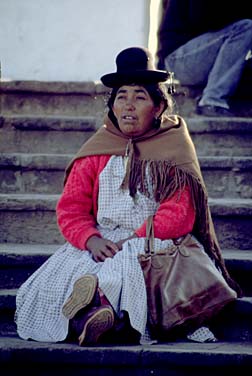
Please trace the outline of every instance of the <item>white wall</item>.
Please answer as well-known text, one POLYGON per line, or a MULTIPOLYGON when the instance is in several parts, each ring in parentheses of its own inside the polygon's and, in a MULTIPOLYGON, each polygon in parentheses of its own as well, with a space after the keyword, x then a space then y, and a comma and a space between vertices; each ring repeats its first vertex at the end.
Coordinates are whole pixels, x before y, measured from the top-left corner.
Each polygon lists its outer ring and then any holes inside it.
POLYGON ((58 81, 79 81, 98 80, 102 74, 115 70, 115 57, 120 50, 133 45, 141 45, 148 46, 149 28, 149 12, 150 0, 0 0, 0 58, 2 69, 2 79, 23 80, 58 81))

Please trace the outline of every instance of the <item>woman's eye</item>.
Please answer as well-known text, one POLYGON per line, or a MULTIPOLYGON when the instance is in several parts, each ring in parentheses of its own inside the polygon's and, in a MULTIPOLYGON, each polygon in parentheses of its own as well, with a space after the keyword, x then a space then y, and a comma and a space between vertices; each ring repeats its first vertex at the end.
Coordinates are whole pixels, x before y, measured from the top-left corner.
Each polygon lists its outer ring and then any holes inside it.
POLYGON ((143 96, 137 96, 136 98, 141 100, 145 100, 145 97, 143 96))

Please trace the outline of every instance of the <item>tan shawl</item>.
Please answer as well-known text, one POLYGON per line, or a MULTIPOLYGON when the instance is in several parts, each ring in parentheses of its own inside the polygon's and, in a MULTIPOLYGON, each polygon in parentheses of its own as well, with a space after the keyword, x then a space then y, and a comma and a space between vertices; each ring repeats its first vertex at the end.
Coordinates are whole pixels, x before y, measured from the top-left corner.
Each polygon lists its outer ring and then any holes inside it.
POLYGON ((184 119, 176 115, 164 117, 160 126, 158 129, 153 129, 140 137, 132 139, 122 134, 118 128, 111 121, 107 115, 104 124, 80 149, 76 155, 67 167, 66 171, 65 180, 66 181, 75 160, 86 156, 95 155, 115 155, 128 156, 128 160, 126 172, 124 180, 122 184, 122 188, 129 189, 132 198, 138 189, 148 196, 148 192, 144 184, 147 164, 153 184, 154 197, 158 203, 172 196, 178 190, 182 191, 185 186, 189 186, 196 214, 196 218, 193 233, 202 244, 209 255, 217 264, 221 269, 224 276, 228 283, 232 287, 241 295, 239 287, 231 278, 226 268, 216 236, 214 227, 208 203, 208 197, 206 188, 204 183, 194 145, 190 136, 184 119))

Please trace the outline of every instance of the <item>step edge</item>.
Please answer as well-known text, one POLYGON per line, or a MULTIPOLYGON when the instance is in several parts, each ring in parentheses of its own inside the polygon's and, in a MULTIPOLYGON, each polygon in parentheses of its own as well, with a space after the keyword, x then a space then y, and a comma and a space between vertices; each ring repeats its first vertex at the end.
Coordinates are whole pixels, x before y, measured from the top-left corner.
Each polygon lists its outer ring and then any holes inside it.
MULTIPOLYGON (((24 210, 37 210, 40 206, 41 210, 47 210, 51 211, 55 206, 61 194, 56 194, 34 193, 33 194, 27 193, 0 193, 0 209, 4 211, 8 211, 13 210, 17 211, 24 210)), ((223 216, 232 215, 246 216, 250 216, 252 212, 252 198, 209 198, 209 206, 213 215, 223 216)))
MULTIPOLYGON (((118 354, 123 354, 128 355, 128 364, 134 362, 134 364, 140 367, 141 363, 139 357, 145 357, 148 362, 148 357, 152 354, 157 363, 159 361, 159 354, 166 354, 166 361, 169 355, 178 354, 179 358, 186 354, 201 354, 204 356, 215 354, 220 356, 225 364, 227 364, 226 356, 230 360, 235 357, 244 356, 248 356, 252 365, 252 342, 223 342, 202 344, 189 342, 174 342, 162 344, 148 345, 131 345, 88 347, 80 347, 76 344, 39 342, 31 341, 27 341, 17 337, 4 336, 0 338, 0 347, 1 351, 14 352, 21 352, 20 359, 24 349, 34 352, 35 360, 37 355, 37 361, 41 361, 41 351, 51 353, 50 362, 53 361, 53 352, 60 351, 67 355, 67 358, 71 357, 70 350, 73 350, 74 358, 78 357, 78 364, 82 363, 95 364, 103 364, 104 360, 106 364, 111 363, 111 357, 106 357, 106 353, 111 353, 115 352, 117 361, 115 362, 121 365, 122 358, 118 354), (92 354, 91 359, 87 356, 83 356, 83 354, 92 354), (137 359, 133 356, 132 355, 137 355, 137 359)), ((11 361, 11 358, 7 357, 4 359, 6 362, 11 361)), ((56 356, 54 361, 60 361, 56 356)), ((173 358, 169 359, 173 364, 173 358)))
POLYGON ((99 80, 77 81, 51 81, 29 80, 0 80, 0 92, 4 94, 18 93, 51 94, 65 95, 74 94, 92 95, 97 94, 107 93, 109 89, 104 86, 99 80))
MULTIPOLYGON (((29 243, 27 244, 21 243, 23 244, 15 243, 0 243, 0 255, 13 256, 30 256, 28 257, 35 256, 44 256, 51 255, 59 248, 64 244, 33 244, 29 243)), ((222 253, 225 259, 230 260, 237 260, 241 261, 252 260, 252 250, 232 249, 222 249, 222 253)))
MULTIPOLYGON (((26 168, 27 166, 30 168, 39 168, 43 167, 47 170, 53 169, 59 165, 62 166, 62 163, 66 163, 76 155, 73 153, 62 154, 58 153, 36 153, 14 152, 10 153, 4 152, 0 156, 0 166, 10 168, 14 167, 19 168, 26 168)), ((229 170, 233 171, 238 170, 240 171, 249 170, 249 172, 252 167, 252 156, 226 156, 199 156, 198 158, 202 169, 221 170, 229 170)))

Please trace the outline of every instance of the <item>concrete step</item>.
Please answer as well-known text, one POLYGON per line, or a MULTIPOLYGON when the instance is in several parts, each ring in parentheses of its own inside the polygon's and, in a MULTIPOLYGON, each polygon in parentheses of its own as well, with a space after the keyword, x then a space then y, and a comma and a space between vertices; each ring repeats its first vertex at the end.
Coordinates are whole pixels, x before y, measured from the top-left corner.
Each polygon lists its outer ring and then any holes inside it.
POLYGON ((74 154, 49 154, 17 153, 2 153, 0 156, 0 193, 31 193, 54 194, 61 193, 63 188, 64 171, 67 165, 72 158, 74 154))
POLYGON ((252 190, 252 153, 251 156, 245 157, 207 156, 199 156, 199 162, 201 167, 204 180, 210 197, 217 198, 251 198, 252 190))
POLYGON ((0 289, 13 289, 17 288, 36 270, 59 248, 59 244, 30 244, 0 243, 0 268, 1 272, 0 289))
MULTIPOLYGON (((46 193, 53 194, 61 192, 63 185, 64 169, 73 156, 73 154, 56 154, 12 153, 2 153, 0 156, 0 193, 46 193)), ((214 157, 211 156, 207 157, 200 156, 199 160, 209 195, 210 197, 252 198, 252 157, 228 157, 224 156, 214 157)))
POLYGON ((7 115, 12 115, 16 114, 23 115, 36 115, 41 116, 54 115, 59 116, 92 116, 94 115, 98 118, 102 119, 104 110, 106 104, 108 89, 98 82, 51 82, 29 81, 0 81, 0 103, 1 113, 7 115))
MULTIPOLYGON (((56 244, 30 244, 0 243, 0 268, 1 272, 0 289, 13 289, 17 288, 36 270, 54 253, 59 246, 56 244)), ((231 275, 240 285, 245 296, 252 296, 252 286, 250 282, 252 273, 252 250, 242 250, 236 249, 232 250, 228 249, 222 249, 223 254, 227 267, 231 275)))
MULTIPOLYGON (((208 322, 208 326, 211 328, 218 339, 228 341, 252 341, 252 324, 251 320, 252 310, 252 297, 241 297, 243 298, 238 298, 234 301, 229 303, 214 317, 208 322)), ((0 289, 0 336, 11 336, 16 335, 16 325, 14 321, 14 316, 16 305, 16 297, 17 289, 0 289)))
POLYGON ((220 117, 216 118, 212 118, 194 115, 193 117, 185 117, 191 135, 198 155, 209 156, 211 155, 216 156, 252 156, 252 117, 248 118, 237 117, 233 118, 224 118, 220 117))
MULTIPOLYGON (((45 115, 40 116, 36 115, 5 115, 0 117, 0 147, 2 152, 11 153, 15 152, 32 153, 75 153, 84 141, 88 139, 98 127, 102 126, 103 120, 96 116, 85 116, 45 115)), ((197 151, 199 155, 212 156, 251 156, 252 130, 252 118, 207 118, 199 116, 185 118, 197 151)))
POLYGON ((233 248, 244 249, 251 249, 252 242, 249 239, 249 233, 251 232, 252 224, 252 201, 249 199, 231 199, 227 198, 219 199, 213 199, 209 198, 209 204, 215 226, 216 232, 217 237, 222 248, 235 249, 233 248))
MULTIPOLYGON (((224 307, 220 313, 207 323, 219 340, 239 342, 242 341, 252 341, 252 326, 251 322, 252 306, 252 298, 248 297, 240 298, 224 307)), ((17 290, 7 289, 5 290, 0 290, 0 336, 12 336, 16 335, 16 325, 14 321, 15 303, 17 290)))
MULTIPOLYGON (((62 243, 62 238, 58 230, 55 214, 55 208, 59 195, 37 194, 0 194, 0 238, 2 242, 21 243, 49 243, 53 244, 58 243, 62 243)), ((215 199, 209 199, 209 203, 216 228, 216 232, 222 248, 239 249, 252 249, 251 229, 252 227, 252 199, 215 199)))
POLYGON ((0 144, 1 152, 14 153, 75 153, 79 148, 96 130, 96 120, 94 117, 68 116, 43 116, 39 117, 29 116, 14 116, 0 117, 0 144))
POLYGON ((55 208, 59 195, 37 194, 0 194, 0 236, 2 242, 27 243, 46 243, 59 244, 63 242, 63 238, 59 232, 56 221, 55 208))
POLYGON ((184 341, 153 345, 125 346, 107 346, 83 347, 73 344, 61 343, 57 344, 47 343, 39 343, 32 341, 24 341, 15 337, 1 337, 0 342, 0 348, 1 370, 4 375, 16 376, 18 370, 26 375, 55 376, 77 375, 96 376, 148 376, 152 375, 161 376, 224 376, 229 375, 231 371, 239 373, 243 372, 247 373, 252 367, 252 342, 230 342, 208 343, 203 344, 184 341))
MULTIPOLYGON (((86 114, 103 112, 104 106, 109 92, 108 88, 104 87, 100 81, 92 82, 64 82, 18 81, 0 81, 0 95, 2 112, 8 114, 51 114, 86 115, 86 114)), ((192 86, 181 86, 178 81, 175 80, 176 92, 173 98, 175 103, 175 110, 184 115, 190 115, 194 116, 194 112, 197 101, 202 92, 202 87, 192 86)), ((234 104, 235 110, 243 116, 251 117, 252 114, 251 105, 252 94, 251 89, 251 72, 247 72, 243 80, 234 97, 234 104)))
POLYGON ((213 330, 221 342, 216 343, 200 344, 181 341, 150 346, 99 346, 84 348, 71 344, 38 343, 17 338, 13 317, 15 306, 16 288, 51 255, 64 240, 60 235, 56 224, 55 207, 62 185, 63 170, 71 155, 76 152, 82 143, 89 138, 102 123, 108 92, 100 83, 67 83, 26 82, 0 82, 0 149, 3 154, 0 176, 2 194, 0 194, 0 237, 1 241, 0 250, 1 289, 0 294, 0 351, 1 373, 11 375, 17 374, 17 369, 29 375, 68 375, 73 373, 77 375, 124 375, 139 376, 156 375, 160 376, 169 375, 223 376, 235 371, 241 372, 252 369, 252 339, 251 316, 252 312, 251 259, 252 248, 251 233, 251 214, 252 210, 251 195, 252 118, 251 101, 244 101, 244 110, 241 118, 207 118, 195 116, 194 109, 199 92, 189 90, 186 94, 177 96, 179 113, 185 116, 198 154, 207 186, 211 186, 210 205, 217 232, 230 273, 243 287, 245 297, 227 306, 212 323, 213 330), (47 191, 48 182, 52 184, 52 191, 47 191), (49 163, 47 154, 52 154, 49 163))

